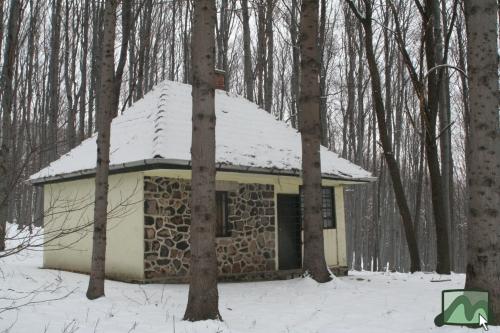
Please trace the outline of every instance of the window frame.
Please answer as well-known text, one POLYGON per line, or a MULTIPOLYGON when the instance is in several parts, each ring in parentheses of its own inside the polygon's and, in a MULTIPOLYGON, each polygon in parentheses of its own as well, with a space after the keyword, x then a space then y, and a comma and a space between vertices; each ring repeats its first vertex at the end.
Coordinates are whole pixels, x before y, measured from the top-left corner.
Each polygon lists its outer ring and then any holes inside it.
POLYGON ((229 224, 228 203, 228 198, 229 194, 228 191, 216 191, 216 229, 215 227, 216 238, 220 238, 231 237, 231 229, 229 224), (222 234, 219 233, 219 200, 223 200, 222 205, 222 234))
MULTIPOLYGON (((323 230, 337 229, 336 208, 335 191, 335 187, 325 186, 321 186, 322 194, 322 214, 323 230), (325 208, 324 201, 325 203, 324 194, 325 189, 329 191, 331 196, 331 216, 332 226, 325 226, 325 208)), ((303 192, 302 185, 299 186, 300 214, 300 221, 303 230, 303 205, 304 207, 303 198, 303 192)))

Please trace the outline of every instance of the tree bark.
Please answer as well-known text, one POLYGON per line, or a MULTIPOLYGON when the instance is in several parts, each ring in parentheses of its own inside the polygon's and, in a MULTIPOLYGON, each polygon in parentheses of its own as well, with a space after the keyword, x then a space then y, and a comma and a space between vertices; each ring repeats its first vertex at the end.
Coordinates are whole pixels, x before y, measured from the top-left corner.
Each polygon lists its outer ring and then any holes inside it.
POLYGON ((114 49, 116 21, 116 9, 118 4, 118 0, 106 0, 103 19, 104 28, 102 40, 103 44, 100 59, 99 73, 100 77, 100 86, 97 92, 99 95, 99 108, 97 114, 100 123, 98 132, 97 143, 97 158, 95 182, 94 220, 92 258, 90 276, 87 294, 87 298, 92 300, 104 296, 105 265, 107 220, 108 192, 109 186, 108 182, 109 166, 110 144, 110 130, 115 97, 114 49))
MULTIPOLYGON (((80 66, 81 78, 81 84, 79 92, 79 120, 78 137, 78 141, 81 142, 85 139, 85 124, 86 106, 87 84, 87 70, 88 48, 89 23, 90 5, 90 0, 85 0, 84 5, 83 17, 82 20, 83 27, 82 46, 81 44, 82 53, 80 66)), ((89 135, 92 133, 88 133, 89 135)))
POLYGON ((132 5, 132 1, 122 1, 122 33, 120 55, 115 75, 114 84, 115 84, 114 91, 114 97, 111 117, 112 119, 116 117, 118 113, 121 87, 125 66, 127 58, 127 50, 129 42, 133 24, 132 5))
POLYGON ((495 0, 472 1, 466 0, 465 5, 466 26, 468 44, 467 52, 470 100, 470 151, 467 157, 470 166, 468 178, 468 236, 466 282, 464 287, 485 290, 489 292, 491 312, 488 323, 498 325, 500 321, 500 211, 500 139, 498 90, 499 92, 498 55, 497 4, 495 0))
POLYGON ((256 67, 257 95, 257 103, 259 107, 264 108, 264 80, 265 76, 266 54, 266 37, 265 33, 266 29, 266 7, 264 1, 266 0, 256 0, 257 14, 257 44, 256 67))
POLYGON ((13 145, 12 138, 12 116, 13 82, 16 56, 16 52, 18 41, 22 7, 19 0, 11 0, 9 17, 7 27, 6 43, 3 62, 3 67, 0 79, 0 90, 3 92, 1 101, 2 121, 0 136, 1 141, 0 150, 0 251, 5 250, 5 243, 6 225, 8 213, 8 206, 12 184, 9 176, 11 164, 11 149, 13 145))
POLYGON ((58 130, 58 125, 59 103, 60 98, 59 79, 60 66, 59 64, 61 17, 62 0, 53 0, 52 7, 52 14, 51 25, 52 29, 50 46, 51 44, 49 71, 49 108, 48 112, 49 116, 48 154, 49 161, 53 161, 57 158, 58 130))
POLYGON ((328 147, 329 135, 328 129, 327 102, 327 89, 326 85, 327 77, 327 64, 325 60, 325 53, 326 27, 327 13, 326 15, 327 0, 321 0, 320 17, 319 37, 320 59, 320 113, 321 135, 321 144, 326 147, 328 147))
POLYGON ((274 41, 273 18, 273 13, 275 5, 275 0, 266 0, 266 28, 267 50, 265 78, 264 93, 264 108, 267 112, 271 113, 273 104, 273 94, 274 72, 274 41))
MULTIPOLYGON (((448 216, 445 203, 448 199, 444 197, 436 136, 436 124, 438 112, 440 79, 436 72, 435 70, 427 76, 426 98, 421 99, 421 114, 425 119, 425 136, 427 161, 431 183, 431 194, 436 232, 437 244, 437 261, 436 272, 443 274, 450 274, 450 252, 449 254, 448 216)), ((425 15, 422 15, 424 28, 424 43, 427 68, 430 69, 436 65, 435 42, 433 31, 433 26, 436 22, 432 18, 433 6, 434 0, 426 0, 425 5, 425 15)))
POLYGON ((193 80, 192 91, 192 146, 191 150, 192 168, 192 182, 190 244, 191 250, 189 295, 187 307, 184 316, 184 320, 195 321, 212 319, 217 320, 221 319, 218 308, 217 274, 218 270, 217 263, 215 241, 216 208, 215 195, 215 128, 216 124, 214 95, 215 71, 215 37, 216 9, 214 0, 196 0, 194 4, 194 15, 192 45, 191 43, 193 80))
POLYGON ((304 209, 303 215, 304 243, 304 257, 303 262, 304 270, 308 272, 314 280, 321 283, 330 281, 331 277, 325 261, 323 232, 321 176, 320 145, 320 112, 319 108, 320 98, 319 76, 320 70, 319 48, 317 43, 318 37, 318 9, 318 0, 303 0, 301 7, 300 34, 301 70, 300 110, 301 114, 300 128, 302 144, 302 166, 304 209))
POLYGON ((290 28, 289 26, 292 51, 292 61, 291 94, 290 121, 293 128, 298 128, 299 120, 300 117, 298 104, 300 85, 300 56, 298 36, 298 18, 297 20, 298 12, 298 4, 297 0, 291 0, 290 13, 290 28))
POLYGON ((253 79, 251 47, 251 40, 250 42, 251 35, 249 23, 248 0, 242 0, 241 3, 242 11, 243 33, 244 59, 244 78, 246 90, 245 93, 246 98, 253 103, 254 98, 253 93, 253 79))

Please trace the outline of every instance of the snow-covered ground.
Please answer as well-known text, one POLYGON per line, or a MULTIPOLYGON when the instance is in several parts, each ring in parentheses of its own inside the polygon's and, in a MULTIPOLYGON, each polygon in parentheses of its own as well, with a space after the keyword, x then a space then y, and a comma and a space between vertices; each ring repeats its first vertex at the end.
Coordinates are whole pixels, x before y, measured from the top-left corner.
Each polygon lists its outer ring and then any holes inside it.
MULTIPOLYGON (((336 278, 330 283, 320 285, 307 278, 282 281, 247 283, 225 283, 219 285, 220 311, 224 321, 189 323, 181 320, 186 305, 188 285, 145 285, 129 284, 111 281, 106 281, 106 297, 93 301, 88 301, 85 296, 88 279, 86 275, 40 269, 42 256, 40 251, 24 251, 17 255, 0 259, 0 333, 7 332, 55 332, 59 333, 88 332, 108 333, 177 332, 181 333, 202 332, 260 332, 264 333, 281 332, 430 332, 480 332, 460 327, 434 327, 434 318, 440 311, 441 289, 459 288, 463 286, 464 276, 457 274, 451 276, 451 281, 435 282, 430 281, 450 278, 432 274, 416 274, 353 272, 348 277, 336 278)), ((490 332, 500 332, 500 327, 490 327, 490 332)))

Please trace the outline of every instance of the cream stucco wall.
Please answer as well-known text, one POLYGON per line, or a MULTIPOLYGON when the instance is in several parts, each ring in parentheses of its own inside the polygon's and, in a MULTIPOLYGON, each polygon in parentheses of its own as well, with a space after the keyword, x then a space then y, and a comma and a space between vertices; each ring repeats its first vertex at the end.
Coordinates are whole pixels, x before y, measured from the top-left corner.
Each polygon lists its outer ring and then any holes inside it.
MULTIPOLYGON (((46 240, 51 240, 45 245, 43 260, 44 267, 80 272, 89 272, 91 259, 92 239, 92 229, 94 193, 94 178, 78 180, 44 185, 44 206, 45 214, 44 223, 46 240)), ((109 181, 108 225, 106 259, 106 273, 108 277, 123 280, 142 280, 144 276, 144 226, 143 203, 143 176, 141 172, 111 175, 109 181)))

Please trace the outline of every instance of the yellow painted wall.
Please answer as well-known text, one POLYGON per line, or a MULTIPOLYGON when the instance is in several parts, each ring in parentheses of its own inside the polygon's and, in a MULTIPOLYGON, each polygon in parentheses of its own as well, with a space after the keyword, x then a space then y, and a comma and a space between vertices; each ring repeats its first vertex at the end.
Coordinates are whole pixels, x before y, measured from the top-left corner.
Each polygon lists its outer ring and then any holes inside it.
POLYGON ((337 233, 336 231, 337 245, 337 265, 342 266, 347 266, 347 261, 346 257, 347 253, 346 240, 345 212, 344 207, 344 191, 342 186, 338 186, 340 187, 335 187, 336 211, 337 233))
MULTIPOLYGON (((94 193, 94 178, 78 180, 44 185, 44 202, 45 216, 44 221, 46 240, 52 240, 44 247, 43 265, 47 268, 53 268, 81 272, 89 272, 90 268, 92 245, 92 229, 94 193), (61 231, 68 234, 62 236, 61 231)), ((143 173, 127 173, 114 175, 109 177, 108 231, 106 259, 106 273, 108 277, 125 280, 142 280, 144 276, 144 262, 143 258, 144 248, 143 183, 143 173)))

